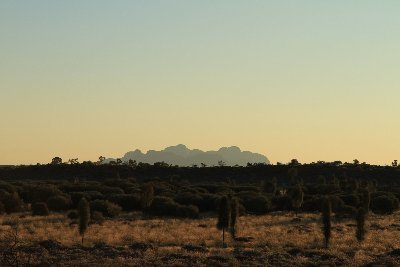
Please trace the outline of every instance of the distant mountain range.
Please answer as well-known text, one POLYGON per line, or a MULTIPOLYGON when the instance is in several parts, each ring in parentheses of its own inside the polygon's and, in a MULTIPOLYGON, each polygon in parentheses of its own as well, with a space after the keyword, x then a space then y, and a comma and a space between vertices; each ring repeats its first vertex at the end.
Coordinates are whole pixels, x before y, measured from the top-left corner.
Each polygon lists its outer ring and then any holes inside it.
MULTIPOLYGON (((231 166, 237 165, 244 166, 248 163, 261 163, 270 164, 268 158, 261 154, 249 152, 250 151, 241 151, 239 147, 234 146, 221 148, 217 151, 204 151, 197 149, 188 149, 183 143, 178 145, 168 147, 160 151, 150 150, 146 153, 143 153, 138 149, 128 152, 121 158, 122 162, 127 162, 130 160, 136 160, 136 162, 140 162, 152 164, 156 162, 163 162, 174 165, 183 166, 201 165, 203 163, 209 166, 217 166, 220 161, 224 162, 226 165, 231 166)), ((105 162, 115 161, 115 159, 109 158, 105 162)))

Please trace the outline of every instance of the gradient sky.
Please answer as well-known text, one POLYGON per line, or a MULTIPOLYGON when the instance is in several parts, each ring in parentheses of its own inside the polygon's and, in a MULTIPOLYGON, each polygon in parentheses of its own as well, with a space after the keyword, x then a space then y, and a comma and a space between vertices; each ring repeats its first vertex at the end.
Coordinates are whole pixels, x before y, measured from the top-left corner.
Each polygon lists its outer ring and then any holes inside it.
POLYGON ((120 157, 126 152, 137 148, 145 151, 182 143, 191 148, 213 150, 223 146, 236 145, 243 149, 264 154, 273 162, 287 162, 294 157, 303 162, 340 160, 345 161, 359 160, 384 165, 400 157, 400 1, 297 0, 255 1, 212 0, 192 1, 102 1, 96 0, 36 1, 2 0, 0 4, 0 164, 25 164, 50 161, 52 157, 59 156, 64 159, 95 160, 100 156, 120 157))

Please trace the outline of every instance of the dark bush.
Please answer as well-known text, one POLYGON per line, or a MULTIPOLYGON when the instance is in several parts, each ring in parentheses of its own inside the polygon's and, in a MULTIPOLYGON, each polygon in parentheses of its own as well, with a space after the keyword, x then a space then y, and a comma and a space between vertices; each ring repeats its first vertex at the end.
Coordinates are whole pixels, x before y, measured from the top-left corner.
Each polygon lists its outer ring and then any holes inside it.
POLYGON ((107 199, 108 200, 119 205, 122 209, 122 210, 126 211, 141 210, 141 200, 140 195, 132 194, 115 194, 108 196, 107 199))
POLYGON ((42 202, 38 202, 33 204, 32 205, 32 215, 35 216, 47 216, 49 215, 49 211, 46 203, 42 202))
POLYGON ((219 193, 224 194, 222 193, 226 193, 230 190, 229 189, 224 183, 224 185, 210 184, 209 184, 204 184, 196 186, 202 188, 213 194, 219 193))
POLYGON ((72 210, 67 213, 67 217, 72 220, 78 219, 79 217, 79 215, 77 211, 76 210, 72 210))
POLYGON ((188 218, 198 218, 199 216, 199 208, 193 205, 185 206, 187 205, 178 205, 176 211, 175 216, 179 217, 188 218))
POLYGON ((178 204, 171 198, 165 197, 155 196, 149 208, 148 213, 154 216, 167 216, 176 217, 197 218, 199 215, 199 209, 195 206, 191 205, 187 206, 178 204))
POLYGON ((239 192, 248 191, 246 192, 260 193, 261 191, 262 190, 258 187, 254 186, 236 186, 232 188, 234 191, 238 193, 239 192))
POLYGON ((103 186, 101 187, 99 187, 99 191, 103 194, 105 195, 110 194, 124 194, 124 192, 121 188, 117 187, 103 186))
POLYGON ((157 216, 174 216, 177 208, 179 204, 175 202, 174 201, 173 199, 166 197, 155 196, 149 208, 148 212, 150 215, 157 216))
POLYGON ((392 194, 388 194, 384 195, 378 196, 372 198, 371 203, 371 209, 374 213, 379 214, 390 214, 392 213, 399 208, 399 200, 392 194))
POLYGON ((0 215, 3 214, 4 214, 5 210, 4 204, 1 202, 0 203, 0 215))
POLYGON ((286 210, 290 210, 291 206, 291 200, 289 196, 285 195, 281 196, 275 196, 271 199, 273 207, 276 210, 282 211, 286 210))
POLYGON ((184 205, 191 205, 200 206, 203 200, 201 196, 200 195, 189 192, 184 192, 175 196, 174 200, 178 203, 184 205))
POLYGON ((8 183, 4 182, 0 182, 0 190, 3 190, 9 193, 12 193, 16 191, 16 187, 8 183))
POLYGON ((92 213, 96 211, 100 212, 106 217, 114 218, 115 217, 119 215, 122 209, 121 208, 121 207, 114 203, 110 202, 106 200, 95 200, 90 202, 90 209, 92 213))
POLYGON ((331 207, 333 212, 337 212, 339 210, 344 206, 345 206, 345 204, 343 200, 338 196, 336 196, 332 195, 334 196, 329 196, 329 198, 331 203, 331 207))
POLYGON ((271 210, 271 202, 269 199, 262 195, 256 194, 252 194, 250 195, 244 195, 240 196, 241 200, 240 202, 244 207, 248 213, 257 214, 264 214, 271 210))
POLYGON ((360 201, 360 199, 358 195, 354 194, 347 194, 345 195, 341 195, 340 198, 341 198, 345 205, 349 205, 355 207, 357 207, 359 205, 360 201))
POLYGON ((138 186, 131 186, 133 187, 128 187, 123 190, 128 194, 139 194, 139 196, 141 192, 141 188, 138 186))
POLYGON ((320 196, 315 196, 311 197, 305 197, 303 204, 303 210, 309 212, 322 211, 322 197, 320 196))
POLYGON ((105 221, 105 217, 104 217, 102 212, 97 211, 93 211, 91 214, 90 219, 91 223, 97 224, 101 224, 105 221))
POLYGON ((68 210, 71 204, 71 202, 70 198, 67 197, 62 195, 56 195, 58 196, 53 196, 49 198, 46 202, 48 207, 51 211, 63 211, 68 210))
POLYGON ((46 202, 50 197, 63 194, 63 192, 59 190, 56 186, 49 184, 40 184, 42 185, 33 186, 32 188, 32 186, 28 188, 28 201, 31 203, 42 202, 46 202))
POLYGON ((8 213, 19 212, 23 210, 24 203, 23 202, 19 196, 20 195, 16 192, 12 193, 4 193, 0 194, 0 201, 4 204, 4 208, 7 214, 8 213))
POLYGON ((220 196, 215 194, 205 193, 201 194, 198 195, 202 198, 201 202, 197 205, 201 212, 210 211, 217 211, 217 209, 219 201, 220 196))
POLYGON ((71 192, 70 195, 72 203, 71 205, 73 208, 77 208, 79 202, 84 196, 88 201, 96 200, 100 199, 100 200, 104 199, 104 195, 101 193, 97 191, 87 191, 85 192, 71 192))
POLYGON ((346 218, 354 218, 357 211, 357 210, 354 206, 346 205, 342 205, 344 206, 340 206, 340 207, 336 212, 336 216, 346 218))

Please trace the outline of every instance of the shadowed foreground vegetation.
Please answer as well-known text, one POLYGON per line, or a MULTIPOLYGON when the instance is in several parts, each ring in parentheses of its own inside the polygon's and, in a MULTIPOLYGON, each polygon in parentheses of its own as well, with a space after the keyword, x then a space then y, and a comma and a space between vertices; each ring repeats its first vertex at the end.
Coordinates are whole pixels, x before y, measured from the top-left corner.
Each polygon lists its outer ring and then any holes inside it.
POLYGON ((400 192, 400 168, 396 165, 384 167, 357 163, 320 163, 301 165, 296 161, 283 165, 250 165, 246 167, 179 167, 158 163, 153 165, 132 163, 126 164, 113 164, 83 163, 63 164, 60 160, 47 165, 11 167, 0 167, 0 266, 7 266, 99 266, 263 266, 400 266, 399 230, 400 226, 399 202, 400 192))

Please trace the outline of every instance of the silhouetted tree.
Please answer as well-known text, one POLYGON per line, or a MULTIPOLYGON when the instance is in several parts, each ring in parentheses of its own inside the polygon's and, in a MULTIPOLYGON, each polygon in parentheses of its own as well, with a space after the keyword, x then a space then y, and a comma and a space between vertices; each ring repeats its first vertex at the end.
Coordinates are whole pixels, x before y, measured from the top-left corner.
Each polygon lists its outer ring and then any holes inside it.
POLYGON ((62 159, 59 157, 54 157, 51 162, 52 165, 57 165, 62 163, 62 159))
POLYGON ((296 166, 301 165, 297 159, 292 159, 289 163, 288 165, 291 166, 296 166))
POLYGON ((69 158, 68 163, 72 165, 75 164, 79 164, 78 158, 72 158, 74 159, 70 159, 69 158))
POLYGON ((323 231, 324 236, 325 240, 325 247, 328 249, 331 236, 331 203, 329 199, 330 198, 325 197, 323 201, 322 215, 323 231))
POLYGON ((229 229, 231 216, 230 205, 228 197, 224 196, 223 196, 220 201, 218 217, 217 228, 220 230, 222 230, 222 241, 224 247, 225 245, 225 230, 228 229, 229 229))
POLYGON ((361 242, 364 240, 365 234, 365 216, 366 212, 365 212, 364 208, 360 207, 357 211, 356 217, 357 227, 356 233, 356 237, 359 242, 361 242))
POLYGON ((103 156, 99 156, 99 159, 97 163, 100 164, 102 164, 105 160, 106 158, 103 156))
POLYGON ((79 223, 79 232, 82 238, 82 246, 84 241, 84 237, 86 230, 87 230, 90 219, 90 206, 88 201, 84 198, 82 198, 79 203, 78 205, 79 223))

